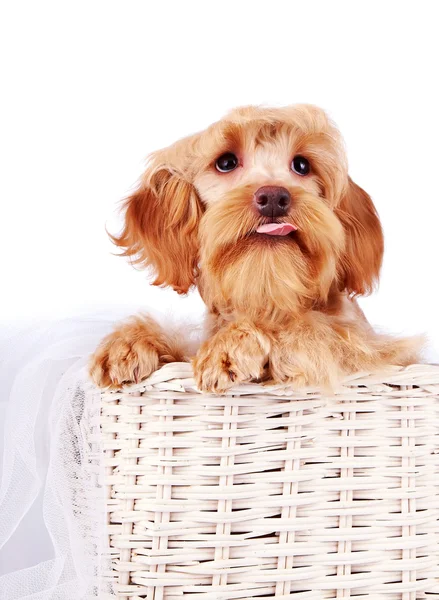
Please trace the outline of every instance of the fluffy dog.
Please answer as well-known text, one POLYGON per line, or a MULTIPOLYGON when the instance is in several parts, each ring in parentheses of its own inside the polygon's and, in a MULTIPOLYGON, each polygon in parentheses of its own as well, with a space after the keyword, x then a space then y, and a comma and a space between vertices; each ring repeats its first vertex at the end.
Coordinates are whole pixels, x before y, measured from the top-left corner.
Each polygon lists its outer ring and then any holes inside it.
MULTIPOLYGON (((306 104, 279 108, 242 107, 235 110, 204 131, 181 140, 170 147, 153 153, 136 192, 125 201, 125 228, 113 241, 134 261, 154 271, 154 285, 170 286, 181 295, 196 285, 208 309, 207 336, 193 360, 196 383, 203 392, 222 393, 232 385, 249 380, 289 382, 298 387, 317 384, 333 389, 342 376, 357 371, 377 370, 390 363, 404 365, 416 359, 417 341, 391 338, 374 332, 359 308, 355 297, 370 293, 378 280, 383 253, 383 235, 379 219, 370 196, 350 179, 342 138, 336 127, 321 109, 306 104)), ((134 317, 105 339, 92 357, 90 373, 97 385, 115 387, 145 378, 162 363, 189 359, 178 342, 149 317, 134 317)))

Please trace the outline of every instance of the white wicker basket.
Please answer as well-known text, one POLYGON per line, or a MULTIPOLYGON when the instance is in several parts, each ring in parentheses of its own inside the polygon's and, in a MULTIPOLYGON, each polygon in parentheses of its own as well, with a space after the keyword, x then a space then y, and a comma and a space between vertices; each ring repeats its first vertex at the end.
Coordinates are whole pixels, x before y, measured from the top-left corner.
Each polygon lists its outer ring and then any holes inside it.
POLYGON ((382 375, 357 375, 347 379, 335 398, 322 397, 316 389, 297 394, 287 386, 265 387, 254 384, 239 386, 224 396, 202 395, 195 389, 190 364, 175 363, 165 366, 144 382, 118 393, 103 393, 102 423, 107 455, 109 530, 118 597, 125 599, 228 600, 257 598, 300 599, 348 598, 382 600, 413 600, 439 597, 439 366, 414 365, 406 369, 392 368, 382 375))

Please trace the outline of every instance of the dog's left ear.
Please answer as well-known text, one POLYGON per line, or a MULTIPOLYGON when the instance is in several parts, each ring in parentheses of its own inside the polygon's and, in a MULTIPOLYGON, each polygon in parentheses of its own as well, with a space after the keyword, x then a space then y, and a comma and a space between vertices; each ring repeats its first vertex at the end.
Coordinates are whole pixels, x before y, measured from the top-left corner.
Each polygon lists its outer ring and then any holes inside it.
POLYGON ((370 293, 378 280, 383 257, 384 243, 382 228, 376 209, 369 195, 349 178, 347 188, 335 212, 342 223, 345 233, 345 249, 341 258, 339 270, 339 288, 355 295, 362 295, 370 293))

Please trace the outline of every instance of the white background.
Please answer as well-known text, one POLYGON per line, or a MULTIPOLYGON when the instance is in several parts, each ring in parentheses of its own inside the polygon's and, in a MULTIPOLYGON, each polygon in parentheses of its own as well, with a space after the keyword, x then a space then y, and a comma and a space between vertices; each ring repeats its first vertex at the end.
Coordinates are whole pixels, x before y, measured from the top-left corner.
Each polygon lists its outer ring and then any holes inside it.
POLYGON ((250 103, 284 104, 309 101, 327 109, 340 127, 346 139, 352 177, 373 196, 384 224, 387 247, 380 291, 362 303, 371 322, 394 332, 428 332, 437 351, 439 344, 438 291, 438 182, 439 98, 437 89, 439 49, 435 1, 264 1, 148 1, 26 2, 3 2, 0 18, 1 70, 1 223, 0 250, 2 290, 0 302, 2 323, 10 324, 22 319, 59 316, 123 304, 170 307, 177 313, 201 312, 203 306, 196 293, 183 300, 174 293, 149 287, 144 273, 133 270, 126 262, 111 255, 113 250, 103 227, 119 230, 115 207, 139 177, 146 154, 208 125, 236 105, 250 103))

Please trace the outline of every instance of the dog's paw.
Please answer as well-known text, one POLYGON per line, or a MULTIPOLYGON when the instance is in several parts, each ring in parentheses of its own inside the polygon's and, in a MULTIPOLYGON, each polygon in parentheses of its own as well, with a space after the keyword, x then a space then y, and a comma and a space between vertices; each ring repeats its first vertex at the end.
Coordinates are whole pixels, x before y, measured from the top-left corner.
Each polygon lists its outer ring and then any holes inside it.
POLYGON ((194 374, 197 386, 201 391, 220 394, 236 384, 259 379, 263 376, 270 345, 269 340, 255 328, 251 325, 247 324, 242 325, 232 324, 220 331, 211 339, 203 344, 193 362, 194 374))
POLYGON ((148 377, 152 372, 156 370, 161 362, 170 362, 178 358, 175 348, 171 349, 169 342, 156 322, 148 317, 135 317, 120 326, 103 340, 90 359, 89 370, 91 377, 97 386, 104 387, 117 388, 126 383, 137 383, 148 377))
POLYGON ((150 343, 141 339, 137 340, 126 337, 121 337, 118 332, 105 338, 92 357, 90 363, 90 374, 95 384, 100 387, 107 387, 116 388, 127 383, 138 383, 147 377, 159 367, 159 354, 156 348, 150 343))

